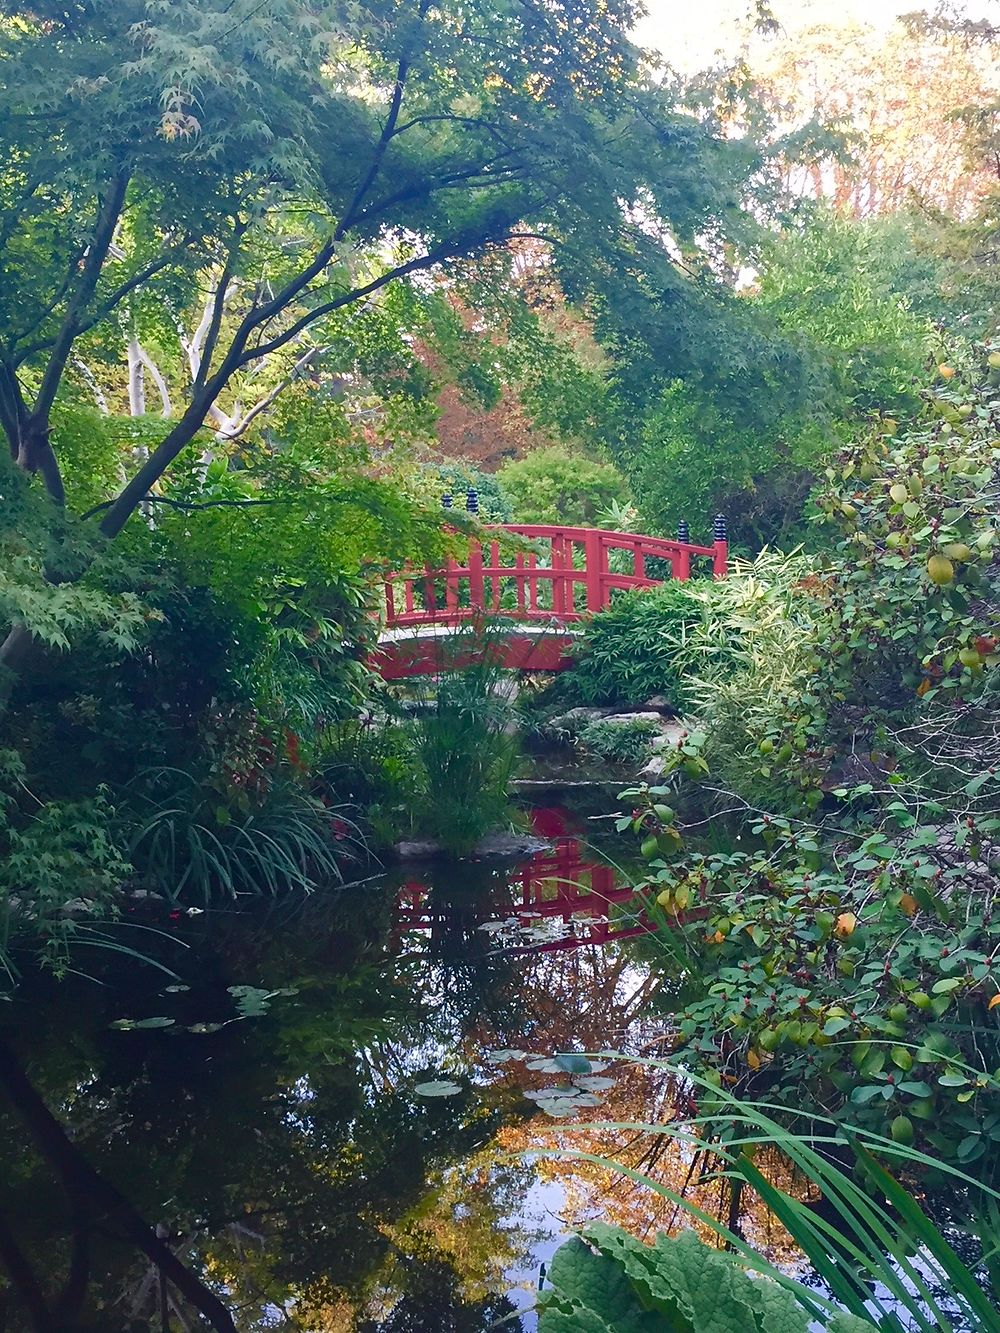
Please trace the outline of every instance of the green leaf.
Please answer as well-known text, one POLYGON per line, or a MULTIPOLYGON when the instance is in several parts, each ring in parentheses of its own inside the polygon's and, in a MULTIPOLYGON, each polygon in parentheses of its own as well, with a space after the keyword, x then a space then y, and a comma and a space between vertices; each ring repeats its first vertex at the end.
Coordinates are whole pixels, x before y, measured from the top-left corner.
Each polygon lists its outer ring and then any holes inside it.
POLYGON ((851 1101, 856 1104, 865 1104, 870 1101, 877 1095, 883 1091, 883 1085, 868 1085, 856 1087, 852 1092, 851 1097, 851 1101))
POLYGON ((932 1089, 926 1082, 919 1080, 908 1081, 901 1081, 897 1086, 899 1091, 912 1096, 922 1098, 932 1096, 932 1089))
POLYGON ((963 979, 960 977, 949 977, 938 980, 932 987, 932 992, 936 994, 944 994, 955 990, 963 984, 963 979))
POLYGON ((551 1290, 545 1291, 540 1300, 538 1333, 662 1333, 663 1323, 658 1314, 643 1310, 627 1277, 618 1263, 602 1254, 597 1254, 578 1237, 573 1237, 557 1250, 550 1263, 547 1275, 551 1290))

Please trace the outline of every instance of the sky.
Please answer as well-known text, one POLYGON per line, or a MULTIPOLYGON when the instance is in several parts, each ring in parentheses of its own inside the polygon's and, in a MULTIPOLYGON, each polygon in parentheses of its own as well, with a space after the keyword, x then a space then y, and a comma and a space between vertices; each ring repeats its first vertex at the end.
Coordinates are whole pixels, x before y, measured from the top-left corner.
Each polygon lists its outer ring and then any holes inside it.
MULTIPOLYGON (((634 33, 640 45, 660 51, 673 67, 689 72, 712 63, 714 54, 720 50, 730 57, 738 51, 752 0, 645 0, 648 12, 634 33)), ((934 7, 934 0, 771 0, 771 7, 780 23, 789 28, 808 23, 840 23, 852 21, 889 26, 898 14, 934 7)), ((987 17, 1000 23, 1000 0, 958 0, 956 8, 973 18, 987 17)))

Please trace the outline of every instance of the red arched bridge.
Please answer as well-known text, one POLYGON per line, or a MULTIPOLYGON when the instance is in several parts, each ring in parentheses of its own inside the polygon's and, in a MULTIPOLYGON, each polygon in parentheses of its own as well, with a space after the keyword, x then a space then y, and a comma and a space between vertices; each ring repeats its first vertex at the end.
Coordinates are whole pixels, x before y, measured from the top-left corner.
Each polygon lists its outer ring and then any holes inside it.
POLYGON ((385 581, 385 627, 375 663, 387 680, 434 673, 463 662, 460 640, 456 651, 455 630, 495 617, 511 622, 503 635, 502 665, 519 670, 557 671, 566 666, 576 624, 589 615, 607 608, 616 592, 652 587, 668 579, 685 580, 701 572, 721 579, 727 572, 728 546, 724 520, 716 518, 712 546, 690 543, 685 526, 677 540, 591 528, 538 525, 508 525, 486 529, 496 536, 470 541, 467 564, 450 561, 442 568, 409 568, 390 574, 385 581))

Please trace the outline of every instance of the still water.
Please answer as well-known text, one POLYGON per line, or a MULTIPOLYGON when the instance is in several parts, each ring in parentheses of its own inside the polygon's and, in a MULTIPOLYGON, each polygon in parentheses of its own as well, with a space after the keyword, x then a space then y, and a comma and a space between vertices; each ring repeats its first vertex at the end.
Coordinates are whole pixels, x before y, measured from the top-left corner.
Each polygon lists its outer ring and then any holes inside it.
MULTIPOLYGON (((113 938, 115 946, 158 959, 163 971, 124 952, 95 949, 88 975, 25 984, 5 1012, 7 1088, 18 1063, 32 1083, 16 1113, 3 1101, 0 1248, 22 1277, 0 1294, 0 1328, 204 1329, 198 1287, 222 1300, 236 1328, 361 1333, 481 1333, 508 1315, 507 1330, 534 1330, 533 1299, 544 1265, 574 1223, 599 1214, 644 1235, 675 1220, 660 1199, 599 1164, 536 1154, 573 1146, 631 1162, 679 1187, 692 1184, 692 1162, 635 1129, 573 1128, 588 1124, 669 1119, 691 1109, 667 1071, 604 1058, 572 1077, 550 1062, 556 1053, 605 1050, 656 1056, 669 1036, 672 981, 636 896, 594 848, 585 827, 562 809, 537 809, 531 818, 552 849, 514 866, 472 861, 408 869, 267 911, 180 913, 141 903, 113 938), (136 1238, 144 1223, 153 1227, 195 1282, 188 1295, 160 1279, 160 1264, 136 1238), (47 1121, 35 1094, 67 1131, 47 1121)), ((748 1218, 748 1231, 766 1245, 768 1221, 748 1218)), ((700 1202, 722 1207, 706 1182, 700 1202)))

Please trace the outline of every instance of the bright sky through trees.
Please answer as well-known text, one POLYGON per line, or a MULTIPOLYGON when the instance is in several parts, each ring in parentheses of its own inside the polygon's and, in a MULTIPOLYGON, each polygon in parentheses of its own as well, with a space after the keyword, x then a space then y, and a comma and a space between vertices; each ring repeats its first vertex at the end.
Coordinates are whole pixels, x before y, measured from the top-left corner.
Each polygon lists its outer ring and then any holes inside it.
MULTIPOLYGON (((663 53, 671 64, 685 70, 697 69, 711 63, 717 51, 731 57, 739 48, 750 26, 752 5, 749 0, 703 0, 697 5, 678 4, 676 0, 646 0, 647 15, 636 28, 635 35, 642 45, 663 53)), ((774 0, 771 7, 778 20, 787 30, 806 25, 860 22, 887 27, 899 15, 934 6, 914 0, 774 0)), ((1000 0, 957 0, 956 11, 972 18, 987 18, 1000 23, 1000 0)))

